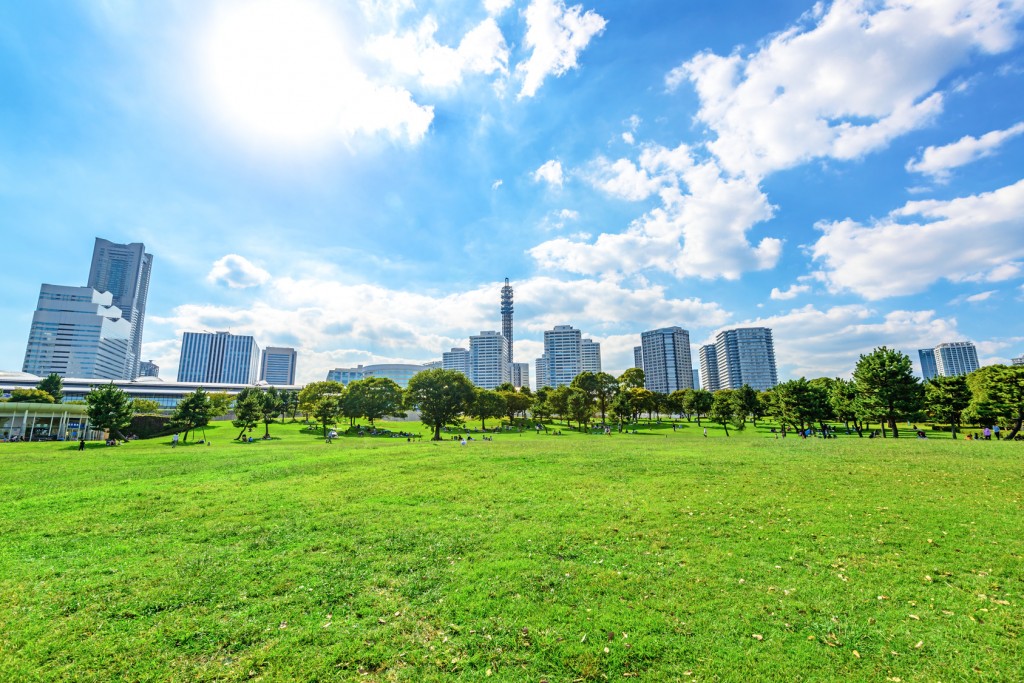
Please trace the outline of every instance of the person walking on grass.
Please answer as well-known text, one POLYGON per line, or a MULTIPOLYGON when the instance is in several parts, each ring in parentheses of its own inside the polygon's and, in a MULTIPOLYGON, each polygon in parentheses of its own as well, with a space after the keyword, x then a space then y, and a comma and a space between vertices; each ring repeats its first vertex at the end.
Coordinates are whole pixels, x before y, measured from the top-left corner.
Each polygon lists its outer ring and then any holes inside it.
POLYGON ((706 439, 708 435, 707 430, 707 428, 705 426, 703 429, 703 435, 706 439))
POLYGON ((174 448, 178 445, 179 441, 179 435, 178 433, 174 433, 172 437, 172 448, 174 448))
POLYGON ((78 451, 81 452, 85 450, 85 442, 84 435, 80 440, 78 446, 78 451))

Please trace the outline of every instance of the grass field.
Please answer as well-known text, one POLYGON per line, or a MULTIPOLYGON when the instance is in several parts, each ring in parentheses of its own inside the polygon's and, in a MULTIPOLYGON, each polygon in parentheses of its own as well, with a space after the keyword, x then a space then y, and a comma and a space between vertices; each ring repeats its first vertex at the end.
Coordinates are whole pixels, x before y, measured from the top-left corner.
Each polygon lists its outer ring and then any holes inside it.
POLYGON ((272 427, 275 441, 234 444, 230 425, 206 431, 213 444, 170 447, 168 439, 77 451, 72 444, 0 444, 0 677, 4 680, 145 681, 284 680, 731 681, 1024 681, 1024 445, 942 439, 774 439, 761 428, 727 438, 716 428, 706 440, 694 423, 677 433, 666 427, 613 436, 498 434, 492 442, 407 442, 403 439, 343 438, 329 444, 293 425, 272 427))

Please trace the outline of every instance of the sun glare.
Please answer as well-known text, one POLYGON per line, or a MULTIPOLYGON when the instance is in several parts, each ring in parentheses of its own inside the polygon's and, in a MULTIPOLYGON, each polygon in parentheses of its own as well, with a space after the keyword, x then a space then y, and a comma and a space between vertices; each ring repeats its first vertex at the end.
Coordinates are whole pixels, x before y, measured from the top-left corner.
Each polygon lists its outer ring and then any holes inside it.
POLYGON ((329 138, 337 127, 351 68, 346 55, 341 31, 333 16, 310 0, 257 0, 253 2, 236 2, 223 6, 213 16, 203 44, 203 78, 216 112, 230 129, 266 146, 292 148, 313 147, 329 138))

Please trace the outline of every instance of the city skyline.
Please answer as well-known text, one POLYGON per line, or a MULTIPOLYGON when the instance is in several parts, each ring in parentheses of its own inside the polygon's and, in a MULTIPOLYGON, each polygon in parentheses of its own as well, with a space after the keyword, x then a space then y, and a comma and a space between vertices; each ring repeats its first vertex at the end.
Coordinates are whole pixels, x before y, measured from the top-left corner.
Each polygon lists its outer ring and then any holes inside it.
POLYGON ((724 328, 771 327, 780 378, 849 375, 859 355, 881 344, 907 353, 920 373, 918 350, 951 340, 972 340, 981 366, 1023 356, 1024 329, 1010 313, 1024 301, 1024 182, 1018 160, 1024 156, 1024 54, 1020 3, 715 3, 565 3, 553 0, 397 4, 267 0, 251 3, 60 3, 44 0, 0 9, 0 73, 6 82, 0 130, 0 209, 8 240, 0 369, 20 368, 41 283, 85 284, 89 251, 98 235, 118 244, 143 243, 154 257, 140 358, 152 361, 174 378, 184 331, 227 330, 300 353, 297 382, 320 380, 330 368, 376 363, 425 363, 481 330, 501 330, 498 296, 506 276, 515 286, 515 361, 540 357, 544 330, 568 322, 601 345, 603 370, 617 374, 631 366, 639 332, 678 325, 690 332, 692 358, 724 328), (261 82, 250 77, 269 62, 276 65, 261 82))

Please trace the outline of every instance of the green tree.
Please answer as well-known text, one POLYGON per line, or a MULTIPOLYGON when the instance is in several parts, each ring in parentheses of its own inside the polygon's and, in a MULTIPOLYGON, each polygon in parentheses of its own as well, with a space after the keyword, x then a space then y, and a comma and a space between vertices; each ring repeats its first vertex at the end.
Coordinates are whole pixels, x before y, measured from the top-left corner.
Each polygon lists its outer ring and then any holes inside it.
POLYGON ((737 415, 744 421, 749 417, 753 419, 753 423, 755 427, 758 416, 760 412, 760 403, 757 391, 747 384, 743 384, 740 388, 735 391, 734 397, 737 415))
POLYGON ((531 404, 530 409, 534 417, 542 422, 550 418, 552 411, 548 402, 549 393, 553 390, 549 387, 545 386, 537 389, 533 396, 533 400, 531 404))
POLYGON ((569 387, 564 385, 553 389, 549 392, 547 402, 553 414, 564 420, 569 412, 568 407, 569 387))
POLYGON ((736 420, 736 405, 733 394, 733 390, 724 389, 714 392, 713 397, 712 405, 708 415, 709 419, 723 426, 726 436, 729 436, 728 424, 736 420))
POLYGON ((131 397, 124 391, 113 384, 114 383, 92 387, 90 391, 85 398, 89 420, 92 427, 107 430, 111 435, 124 441, 124 432, 131 423, 133 414, 131 397))
POLYGON ((265 426, 265 438, 269 438, 269 426, 282 411, 282 403, 281 392, 275 386, 271 386, 262 392, 260 408, 260 416, 265 426))
POLYGON ((619 376, 618 381, 621 389, 625 390, 633 388, 645 388, 645 375, 643 370, 639 368, 629 368, 619 376))
POLYGON ((281 390, 282 404, 282 420, 286 414, 290 417, 291 422, 295 422, 297 413, 299 409, 299 402, 298 398, 299 392, 296 390, 281 390))
POLYGON ((327 435, 328 426, 336 423, 335 421, 342 411, 342 400, 347 389, 341 383, 334 381, 321 381, 308 384, 298 394, 299 409, 305 413, 314 417, 323 427, 324 437, 327 435))
POLYGON ((812 383, 802 377, 796 380, 790 380, 773 387, 773 415, 784 425, 788 423, 796 430, 803 430, 817 422, 825 420, 831 409, 828 405, 828 395, 824 385, 812 383))
POLYGON ((1006 440, 1012 440, 1020 433, 1024 419, 1024 366, 993 365, 984 367, 968 375, 967 380, 972 393, 972 399, 968 412, 982 421, 997 423, 1002 422, 1011 425, 1006 440))
POLYGON ((505 403, 505 413, 509 418, 510 424, 513 424, 516 414, 524 414, 531 406, 533 402, 533 398, 530 394, 522 392, 509 383, 501 385, 495 390, 505 403))
POLYGON ((688 394, 692 392, 692 389, 679 389, 670 393, 667 398, 666 407, 672 413, 679 416, 686 415, 688 423, 690 421, 686 409, 686 399, 688 394))
POLYGON ((567 403, 568 417, 576 421, 581 430, 588 424, 594 413, 594 401, 590 393, 580 387, 570 387, 567 397, 567 403))
POLYGON ((226 415, 231 411, 235 398, 233 395, 223 391, 217 392, 208 392, 207 394, 210 404, 210 418, 220 417, 226 415))
POLYGON ((160 413, 161 407, 157 401, 149 399, 135 398, 132 401, 132 407, 133 415, 156 414, 160 413))
POLYGON ((605 424, 608 407, 611 402, 619 392, 619 384, 617 379, 609 373, 601 372, 595 374, 595 381, 592 394, 601 417, 601 423, 605 424))
POLYGON ((470 415, 481 420, 481 425, 482 429, 486 429, 486 419, 498 418, 505 414, 507 403, 505 397, 498 392, 480 388, 476 388, 475 393, 474 400, 470 410, 470 415))
POLYGON ((402 411, 404 397, 401 389, 398 384, 389 378, 379 377, 369 377, 362 380, 353 381, 348 385, 344 402, 344 412, 349 417, 366 417, 372 426, 376 419, 386 416, 406 416, 402 411))
POLYGON ((194 391, 187 394, 180 399, 174 410, 169 424, 174 428, 183 432, 182 442, 187 442, 189 433, 197 429, 203 429, 209 422, 211 418, 211 406, 209 394, 200 386, 194 391))
POLYGON ((43 379, 37 384, 36 388, 45 392, 52 396, 54 403, 61 403, 64 397, 63 390, 63 381, 61 376, 56 373, 50 373, 47 377, 43 379))
POLYGON ((636 409, 633 403, 633 394, 629 391, 620 391, 612 401, 610 406, 611 412, 618 423, 620 434, 623 430, 624 423, 632 419, 636 409))
POLYGON ((54 403, 54 398, 50 393, 40 389, 34 388, 16 388, 11 391, 10 403, 43 403, 50 404, 54 403))
POLYGON ((950 425, 952 438, 956 440, 956 434, 961 423, 963 414, 971 403, 972 395, 965 375, 957 376, 936 376, 924 384, 926 413, 936 422, 950 425))
POLYGON ((893 432, 893 437, 898 438, 897 418, 916 416, 923 408, 923 390, 918 378, 914 377, 911 359, 905 354, 883 346, 873 350, 870 354, 861 355, 854 371, 853 376, 866 408, 872 413, 883 418, 893 432))
POLYGON ((251 432, 259 422, 262 416, 265 396, 261 388, 256 386, 243 388, 234 399, 235 406, 234 410, 235 418, 232 422, 233 426, 241 430, 235 439, 244 439, 246 432, 251 432))
POLYGON ((829 402, 836 419, 844 422, 847 428, 852 424, 859 437, 863 437, 863 428, 860 418, 862 411, 859 398, 859 393, 855 384, 852 380, 845 380, 837 377, 832 383, 829 390, 829 402))
POLYGON ((712 407, 714 399, 712 392, 702 389, 696 389, 686 395, 684 407, 689 414, 694 414, 697 418, 698 426, 701 425, 701 416, 709 413, 712 407))
POLYGON ((408 408, 419 411, 423 423, 433 428, 434 432, 432 439, 436 441, 441 440, 440 431, 443 426, 457 421, 463 413, 468 411, 474 400, 474 387, 462 372, 439 369, 421 371, 412 377, 405 392, 405 403, 408 408))

